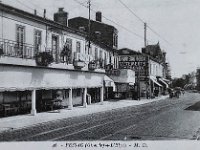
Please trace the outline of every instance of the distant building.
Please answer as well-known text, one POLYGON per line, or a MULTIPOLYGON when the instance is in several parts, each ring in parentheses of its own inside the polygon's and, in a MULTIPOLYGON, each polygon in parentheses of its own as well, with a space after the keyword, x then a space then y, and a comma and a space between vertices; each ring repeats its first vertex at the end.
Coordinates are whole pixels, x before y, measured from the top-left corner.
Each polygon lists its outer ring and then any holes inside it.
POLYGON ((159 45, 151 45, 153 46, 148 45, 146 49, 142 48, 142 53, 137 51, 132 50, 127 48, 120 49, 118 52, 119 58, 119 68, 122 69, 133 69, 135 72, 136 76, 136 80, 135 89, 138 93, 138 97, 142 97, 157 96, 160 94, 164 94, 166 91, 168 87, 166 76, 165 63, 165 54, 162 53, 160 49, 159 45))
MULTIPOLYGON (((91 40, 100 43, 102 43, 107 46, 111 48, 116 49, 118 48, 118 30, 113 26, 106 24, 102 22, 102 16, 101 12, 97 12, 96 15, 96 20, 91 20, 91 30, 90 36, 91 34, 91 40)), ((80 17, 76 17, 68 20, 69 27, 74 28, 79 30, 83 30, 88 33, 88 19, 86 18, 80 17)))
POLYGON ((199 92, 200 90, 200 68, 197 68, 196 73, 196 88, 199 92))

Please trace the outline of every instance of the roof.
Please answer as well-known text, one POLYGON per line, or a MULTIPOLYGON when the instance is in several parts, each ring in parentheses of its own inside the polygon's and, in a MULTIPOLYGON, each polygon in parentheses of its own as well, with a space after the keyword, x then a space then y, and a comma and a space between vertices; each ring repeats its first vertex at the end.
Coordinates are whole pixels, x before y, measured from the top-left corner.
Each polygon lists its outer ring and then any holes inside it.
POLYGON ((86 33, 63 25, 59 23, 49 19, 33 14, 14 7, 6 4, 0 3, 0 10, 4 11, 11 14, 21 17, 31 20, 44 24, 48 24, 47 25, 55 27, 69 32, 72 33, 82 36, 86 37, 86 33))
POLYGON ((119 55, 143 55, 141 52, 137 51, 127 48, 121 48, 123 49, 119 49, 118 52, 119 55))
MULTIPOLYGON (((117 30, 114 26, 106 24, 106 23, 101 22, 93 20, 90 20, 92 23, 99 24, 112 28, 116 30, 117 30)), ((70 21, 75 20, 83 20, 87 21, 88 19, 80 16, 79 17, 75 17, 68 20, 70 21)))

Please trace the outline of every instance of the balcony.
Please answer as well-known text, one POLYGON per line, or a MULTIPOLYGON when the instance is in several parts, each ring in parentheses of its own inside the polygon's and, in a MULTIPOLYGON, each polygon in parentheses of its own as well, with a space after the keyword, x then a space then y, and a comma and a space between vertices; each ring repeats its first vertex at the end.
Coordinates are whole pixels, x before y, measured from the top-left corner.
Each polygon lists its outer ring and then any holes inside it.
POLYGON ((93 70, 97 69, 97 65, 95 61, 91 61, 90 63, 89 61, 88 68, 89 70, 93 70))
POLYGON ((29 59, 34 59, 35 54, 34 47, 34 46, 29 44, 23 43, 18 43, 15 41, 8 40, 4 39, 2 40, 1 38, 0 43, 0 48, 1 52, 0 52, 2 56, 6 56, 13 57, 29 59))
POLYGON ((74 54, 74 60, 77 61, 89 62, 95 59, 90 55, 76 52, 74 54))

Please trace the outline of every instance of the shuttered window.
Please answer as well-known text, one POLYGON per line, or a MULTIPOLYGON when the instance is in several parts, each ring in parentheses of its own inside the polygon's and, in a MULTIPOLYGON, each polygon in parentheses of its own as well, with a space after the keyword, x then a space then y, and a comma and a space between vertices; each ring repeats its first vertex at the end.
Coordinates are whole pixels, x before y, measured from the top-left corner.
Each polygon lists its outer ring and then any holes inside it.
POLYGON ((18 56, 23 57, 23 52, 25 41, 25 27, 21 25, 16 25, 16 39, 17 45, 14 47, 16 48, 15 51, 15 55, 18 56))
POLYGON ((38 30, 35 30, 34 35, 34 45, 36 53, 38 53, 40 51, 42 40, 42 31, 38 30))
POLYGON ((81 51, 81 44, 78 40, 76 43, 76 52, 80 53, 81 51))
POLYGON ((73 59, 72 56, 73 58, 72 51, 72 39, 68 38, 66 40, 66 44, 65 44, 69 51, 70 51, 69 54, 69 59, 68 57, 69 63, 72 63, 73 59))

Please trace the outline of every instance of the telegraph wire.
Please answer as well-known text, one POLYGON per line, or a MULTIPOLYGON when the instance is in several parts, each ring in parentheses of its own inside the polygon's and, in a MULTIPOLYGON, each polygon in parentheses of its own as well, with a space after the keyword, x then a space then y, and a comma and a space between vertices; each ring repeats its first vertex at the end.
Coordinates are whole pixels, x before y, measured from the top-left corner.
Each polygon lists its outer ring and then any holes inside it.
MULTIPOLYGON (((121 25, 118 23, 102 15, 103 18, 111 22, 120 27, 129 32, 133 34, 139 38, 143 39, 144 37, 128 29, 122 25, 121 25)), ((82 6, 86 8, 88 8, 88 6, 83 4, 85 3, 83 1, 83 3, 77 0, 72 0, 74 1, 81 5, 82 6)), ((93 9, 90 10, 95 13, 96 11, 93 9)), ((153 41, 147 40, 148 42, 152 42, 153 41)))
MULTIPOLYGON (((146 21, 142 21, 144 20, 140 17, 131 9, 124 3, 120 0, 118 0, 121 4, 135 16, 138 20, 144 24, 145 22, 146 21)), ((164 41, 171 46, 171 43, 164 38, 159 34, 151 27, 147 24, 147 26, 150 30, 164 41)))
POLYGON ((140 20, 144 25, 145 22, 145 20, 144 22, 142 18, 141 18, 134 12, 124 3, 120 0, 117 0, 126 8, 137 18, 139 19, 137 20, 140 20))
POLYGON ((172 44, 169 42, 159 34, 153 29, 149 26, 148 25, 147 23, 147 27, 155 34, 167 43, 171 46, 172 44))
MULTIPOLYGON (((35 9, 25 4, 19 0, 16 0, 18 3, 29 9, 35 11, 33 10, 38 10, 36 9, 35 9)), ((38 12, 39 15, 42 16, 43 16, 43 13, 38 12)), ((43 11, 45 10, 40 7, 37 7, 41 10, 43 11)), ((36 5, 30 2, 32 5, 36 6, 36 5)), ((50 19, 48 17, 45 18, 50 19)))

